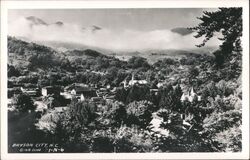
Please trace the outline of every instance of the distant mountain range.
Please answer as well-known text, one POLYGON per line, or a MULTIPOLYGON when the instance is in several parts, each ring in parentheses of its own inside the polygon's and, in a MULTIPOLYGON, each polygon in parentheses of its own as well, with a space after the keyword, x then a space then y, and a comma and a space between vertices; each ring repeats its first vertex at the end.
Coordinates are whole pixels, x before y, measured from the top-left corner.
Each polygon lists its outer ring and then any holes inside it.
POLYGON ((18 55, 27 56, 37 55, 41 54, 52 55, 59 57, 68 56, 83 56, 92 57, 105 56, 105 55, 101 53, 91 49, 80 50, 74 49, 75 50, 70 50, 63 52, 59 52, 50 47, 44 45, 40 45, 32 42, 33 43, 26 42, 17 38, 8 36, 8 53, 13 53, 18 55))
POLYGON ((40 69, 44 69, 54 67, 60 67, 63 62, 68 60, 71 62, 75 62, 76 59, 94 59, 98 57, 109 57, 107 56, 94 50, 89 49, 83 50, 72 50, 64 52, 59 52, 49 47, 32 43, 27 42, 17 39, 18 38, 8 36, 8 61, 10 65, 16 66, 24 68, 28 67, 34 69, 32 70, 40 69))
MULTIPOLYGON (((35 43, 39 45, 42 45, 47 46, 59 53, 62 53, 69 56, 79 56, 86 52, 81 52, 87 50, 89 50, 106 55, 113 56, 122 57, 141 56, 146 58, 149 59, 153 57, 158 57, 155 59, 158 59, 167 56, 184 56, 182 55, 188 56, 190 53, 195 54, 212 54, 210 53, 216 50, 216 48, 214 47, 205 47, 201 48, 185 49, 151 49, 136 51, 119 51, 110 49, 106 49, 99 47, 95 47, 86 45, 82 43, 61 41, 56 40, 36 41, 32 41, 27 37, 17 37, 17 38, 30 43, 35 43)), ((61 21, 59 21, 50 24, 43 20, 37 17, 33 16, 28 16, 30 17, 26 17, 26 19, 29 23, 31 28, 35 26, 42 26, 47 27, 51 25, 54 25, 58 27, 61 27, 65 25, 65 23, 61 21)), ((183 27, 179 27, 171 29, 171 32, 178 34, 182 36, 186 36, 193 33, 193 31, 187 28, 183 27)), ((89 27, 82 27, 82 32, 87 32, 90 34, 94 34, 103 29, 99 26, 93 25, 89 27)))
POLYGON ((178 59, 184 57, 188 57, 199 54, 204 55, 204 54, 208 55, 213 56, 212 52, 213 52, 218 48, 212 47, 204 47, 202 48, 197 48, 188 50, 174 49, 156 50, 149 50, 142 52, 137 52, 139 51, 133 52, 123 52, 119 54, 113 55, 121 60, 127 60, 133 56, 138 56, 143 57, 147 59, 150 64, 154 63, 164 58, 171 58, 178 59))
POLYGON ((79 57, 83 56, 98 57, 106 56, 101 53, 94 50, 88 49, 85 50, 72 50, 64 52, 64 55, 75 56, 81 56, 79 57))
MULTIPOLYGON (((216 48, 207 47, 203 48, 199 48, 191 50, 178 50, 174 49, 158 50, 149 50, 142 52, 137 51, 131 52, 125 52, 115 53, 111 51, 107 51, 107 49, 104 53, 100 48, 98 51, 91 48, 74 49, 63 51, 59 51, 55 50, 52 48, 45 45, 41 45, 31 42, 26 42, 17 38, 8 36, 8 53, 14 55, 12 54, 20 55, 24 57, 23 62, 28 61, 26 60, 30 57, 34 55, 36 56, 43 55, 48 57, 52 56, 55 62, 60 60, 61 59, 67 58, 68 60, 73 61, 80 58, 83 59, 101 57, 106 57, 108 56, 115 57, 121 60, 127 60, 133 56, 138 56, 143 57, 147 59, 150 64, 154 63, 164 58, 171 58, 178 59, 182 57, 187 57, 192 56, 196 54, 204 54, 213 55, 212 53, 215 49, 216 48)), ((54 64, 53 60, 51 63, 54 64)))

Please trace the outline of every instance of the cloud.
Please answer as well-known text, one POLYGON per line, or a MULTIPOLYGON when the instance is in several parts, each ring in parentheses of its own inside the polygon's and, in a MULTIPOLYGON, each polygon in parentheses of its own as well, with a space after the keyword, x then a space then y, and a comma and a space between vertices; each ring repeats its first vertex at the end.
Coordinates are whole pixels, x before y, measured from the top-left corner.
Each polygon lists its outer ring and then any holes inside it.
MULTIPOLYGON (((190 34, 183 36, 177 33, 173 33, 172 31, 168 30, 156 30, 148 31, 128 30, 114 31, 104 28, 98 27, 98 30, 94 30, 97 26, 84 27, 75 24, 63 23, 63 25, 50 24, 48 25, 35 25, 30 21, 24 18, 20 18, 16 20, 9 23, 9 30, 8 34, 12 36, 23 37, 32 41, 52 41, 65 42, 76 43, 94 47, 97 47, 117 51, 135 51, 133 50, 141 51, 151 49, 190 49, 195 48, 195 45, 201 43, 202 39, 197 39, 193 37, 195 33, 190 34)), ((213 37, 207 44, 207 46, 218 46, 220 43, 218 39, 213 37)))

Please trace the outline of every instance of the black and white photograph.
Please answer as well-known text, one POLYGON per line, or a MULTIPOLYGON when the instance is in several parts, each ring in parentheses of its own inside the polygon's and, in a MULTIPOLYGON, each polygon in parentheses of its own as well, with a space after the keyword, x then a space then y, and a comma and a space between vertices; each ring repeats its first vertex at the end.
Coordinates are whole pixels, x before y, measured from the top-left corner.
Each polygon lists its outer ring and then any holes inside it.
POLYGON ((242 129, 244 106, 243 99, 246 98, 243 93, 243 50, 243 28, 243 7, 205 7, 145 8, 101 8, 7 9, 7 38, 7 54, 7 73, 6 106, 1 106, 7 110, 7 122, 7 153, 156 153, 191 153, 195 152, 210 153, 241 153, 243 149, 242 129))

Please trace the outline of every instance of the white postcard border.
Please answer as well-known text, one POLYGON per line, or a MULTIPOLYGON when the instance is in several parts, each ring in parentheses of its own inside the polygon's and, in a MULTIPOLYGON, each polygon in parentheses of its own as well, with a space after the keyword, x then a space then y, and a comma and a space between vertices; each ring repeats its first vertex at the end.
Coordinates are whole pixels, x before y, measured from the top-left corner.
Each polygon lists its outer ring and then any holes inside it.
POLYGON ((1 158, 4 159, 208 159, 249 159, 249 0, 226 0, 222 1, 200 0, 169 0, 167 1, 1 1, 1 60, 1 126, 1 158), (60 9, 101 8, 213 8, 215 7, 243 7, 243 35, 242 39, 243 47, 243 70, 242 74, 243 80, 242 86, 243 98, 243 114, 242 121, 243 119, 242 131, 243 137, 242 141, 243 145, 243 150, 239 153, 84 153, 80 154, 76 153, 64 153, 60 154, 52 153, 48 154, 44 153, 43 154, 33 153, 25 154, 21 153, 8 153, 7 150, 7 101, 7 36, 8 29, 7 24, 7 15, 8 9, 60 9))

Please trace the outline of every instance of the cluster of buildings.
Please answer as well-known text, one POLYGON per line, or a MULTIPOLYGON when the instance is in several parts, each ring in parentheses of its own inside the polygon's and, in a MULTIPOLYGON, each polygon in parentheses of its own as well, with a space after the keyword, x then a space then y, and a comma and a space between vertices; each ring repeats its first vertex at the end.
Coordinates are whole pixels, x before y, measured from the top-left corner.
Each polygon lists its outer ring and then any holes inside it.
MULTIPOLYGON (((150 83, 146 80, 138 80, 136 79, 134 74, 133 74, 131 79, 126 78, 125 80, 121 82, 120 86, 114 87, 109 86, 111 85, 103 86, 90 85, 79 83, 74 83, 70 85, 65 87, 59 86, 46 86, 40 89, 35 86, 32 86, 28 87, 23 85, 12 88, 10 86, 8 89, 8 94, 10 93, 17 94, 24 93, 30 96, 35 100, 39 99, 40 98, 41 99, 37 101, 49 100, 49 97, 53 97, 53 101, 58 99, 54 97, 59 97, 65 99, 65 101, 60 101, 62 100, 58 98, 60 102, 59 101, 60 106, 65 106, 74 98, 75 98, 79 101, 84 101, 86 100, 91 101, 98 104, 104 103, 106 101, 111 101, 115 99, 116 91, 122 88, 128 89, 126 88, 128 88, 135 85, 147 85, 150 83)), ((198 96, 194 91, 193 87, 186 92, 184 92, 180 99, 182 102, 186 100, 192 103, 196 95, 198 99, 199 102, 201 100, 201 96, 198 96)), ((151 87, 150 92, 156 95, 158 94, 158 92, 159 88, 165 85, 167 83, 165 81, 161 81, 157 84, 157 88, 152 88, 151 87)), ((11 97, 14 95, 11 95, 7 97, 11 97)))
POLYGON ((98 104, 102 103, 105 101, 111 100, 115 99, 115 95, 117 90, 117 87, 111 88, 111 86, 109 85, 102 87, 99 88, 95 86, 95 87, 80 83, 74 83, 62 89, 63 88, 58 88, 49 86, 42 88, 42 96, 46 97, 47 96, 54 94, 60 95, 66 99, 71 100, 74 98, 78 100, 79 101, 84 101, 88 99, 90 101, 94 102, 98 104))

